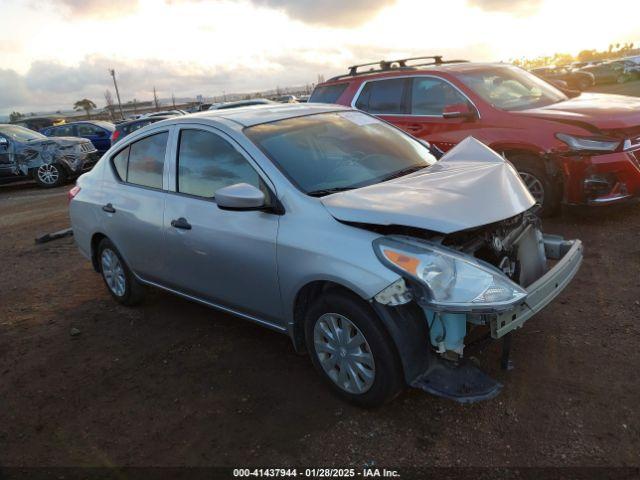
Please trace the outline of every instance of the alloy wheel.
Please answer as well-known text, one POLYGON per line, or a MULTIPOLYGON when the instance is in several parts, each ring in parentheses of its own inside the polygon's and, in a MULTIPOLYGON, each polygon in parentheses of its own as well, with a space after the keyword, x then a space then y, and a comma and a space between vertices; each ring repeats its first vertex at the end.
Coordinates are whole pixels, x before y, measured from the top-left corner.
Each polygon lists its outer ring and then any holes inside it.
POLYGON ((59 180, 60 176, 60 172, 58 167, 54 164, 42 164, 37 170, 37 175, 39 180, 44 184, 49 185, 53 185, 59 180))
POLYGON ((531 194, 539 205, 543 205, 545 195, 544 186, 542 182, 539 178, 532 174, 528 172, 518 172, 521 178, 527 187, 531 194))
POLYGON ((119 297, 125 296, 126 288, 126 279, 124 269, 116 253, 109 248, 106 248, 102 251, 101 258, 102 273, 107 285, 113 294, 119 297))
POLYGON ((314 344, 317 357, 324 371, 337 386, 349 393, 356 394, 362 394, 369 390, 375 381, 375 362, 368 342, 358 327, 345 316, 335 313, 326 313, 317 320, 314 329, 314 344))

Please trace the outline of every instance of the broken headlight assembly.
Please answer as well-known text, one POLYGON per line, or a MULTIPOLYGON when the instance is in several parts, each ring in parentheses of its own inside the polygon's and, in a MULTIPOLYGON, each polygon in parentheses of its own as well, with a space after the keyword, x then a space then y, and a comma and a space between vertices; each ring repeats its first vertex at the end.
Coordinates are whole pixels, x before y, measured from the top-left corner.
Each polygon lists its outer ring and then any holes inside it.
POLYGON ((407 238, 382 237, 374 241, 374 248, 378 257, 386 266, 420 286, 423 294, 419 296, 419 302, 436 311, 487 313, 509 310, 516 304, 522 302, 527 297, 527 292, 490 264, 437 245, 420 242, 407 238))

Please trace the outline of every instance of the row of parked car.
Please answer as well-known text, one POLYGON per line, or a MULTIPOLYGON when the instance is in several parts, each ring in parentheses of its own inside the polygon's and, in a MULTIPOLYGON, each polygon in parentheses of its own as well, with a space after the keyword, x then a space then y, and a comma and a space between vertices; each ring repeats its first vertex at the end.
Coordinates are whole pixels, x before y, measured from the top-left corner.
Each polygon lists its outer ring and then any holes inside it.
POLYGON ((640 57, 631 57, 633 58, 600 62, 580 63, 563 66, 548 66, 531 69, 531 72, 553 83, 560 82, 558 85, 573 89, 583 91, 595 85, 614 83, 624 83, 628 81, 636 80, 640 78, 640 57))

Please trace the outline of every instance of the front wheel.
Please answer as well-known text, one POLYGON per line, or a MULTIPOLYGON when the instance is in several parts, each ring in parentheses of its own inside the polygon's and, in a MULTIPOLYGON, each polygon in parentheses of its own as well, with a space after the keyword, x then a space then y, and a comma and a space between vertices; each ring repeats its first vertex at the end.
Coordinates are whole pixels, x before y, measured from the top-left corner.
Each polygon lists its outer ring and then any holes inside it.
POLYGON ((391 339, 373 310, 362 300, 354 295, 335 291, 328 293, 316 301, 307 312, 305 320, 305 334, 306 342, 314 367, 334 392, 344 399, 363 407, 373 407, 381 405, 395 397, 405 387, 401 365, 391 339))
POLYGON ((62 185, 66 182, 67 178, 66 172, 62 166, 55 163, 43 164, 33 171, 34 179, 39 186, 46 188, 53 188, 62 185))
POLYGON ((540 217, 548 217, 557 213, 560 207, 561 193, 561 184, 556 179, 552 178, 546 170, 543 160, 531 155, 524 155, 516 154, 514 155, 507 155, 508 160, 514 165, 524 183, 537 203, 536 212, 540 217))

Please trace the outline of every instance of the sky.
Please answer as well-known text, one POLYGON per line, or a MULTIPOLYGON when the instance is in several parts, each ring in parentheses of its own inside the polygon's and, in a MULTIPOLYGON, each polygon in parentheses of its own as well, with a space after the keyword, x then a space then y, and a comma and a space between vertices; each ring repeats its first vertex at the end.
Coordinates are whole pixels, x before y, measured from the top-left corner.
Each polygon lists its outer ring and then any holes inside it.
POLYGON ((0 32, 0 115, 16 110, 24 113, 71 108, 75 101, 86 97, 103 107, 105 89, 115 93, 108 69, 116 69, 122 100, 151 100, 154 85, 160 97, 215 96, 314 83, 320 74, 326 77, 346 71, 347 65, 407 56, 436 54, 478 61, 496 61, 566 52, 575 54, 584 49, 606 49, 610 43, 640 42, 639 0, 495 0, 41 0, 2 0, 2 28, 0 32))

